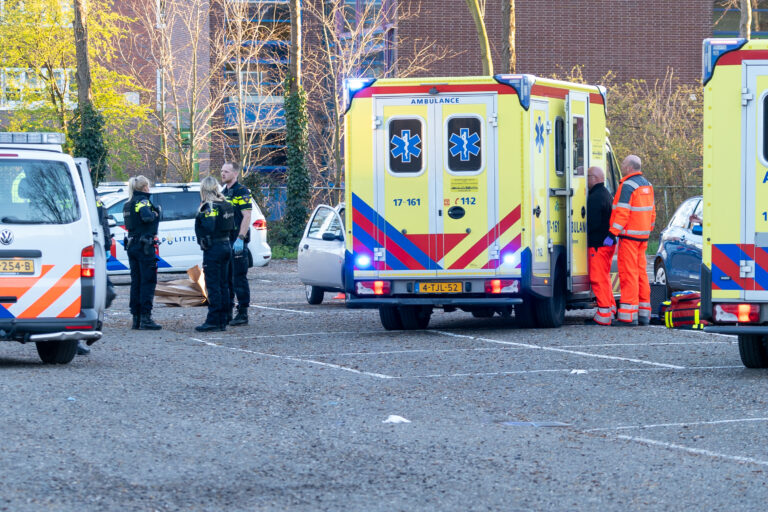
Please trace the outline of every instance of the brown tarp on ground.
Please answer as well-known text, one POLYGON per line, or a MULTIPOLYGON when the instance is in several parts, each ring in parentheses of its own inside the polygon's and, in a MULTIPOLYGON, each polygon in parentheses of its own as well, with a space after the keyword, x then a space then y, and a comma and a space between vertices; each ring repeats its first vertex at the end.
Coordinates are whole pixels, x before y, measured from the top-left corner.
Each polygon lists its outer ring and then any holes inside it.
POLYGON ((207 296, 205 282, 203 273, 199 265, 197 265, 187 270, 188 278, 163 282, 159 282, 156 286, 155 295, 155 302, 171 306, 190 307, 207 305, 207 296))

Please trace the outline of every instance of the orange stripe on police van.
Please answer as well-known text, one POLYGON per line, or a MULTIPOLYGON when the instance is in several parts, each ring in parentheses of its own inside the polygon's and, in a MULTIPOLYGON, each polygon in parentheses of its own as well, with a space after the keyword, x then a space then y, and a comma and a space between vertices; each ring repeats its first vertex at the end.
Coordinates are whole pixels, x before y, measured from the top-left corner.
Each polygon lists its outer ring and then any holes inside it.
POLYGON ((81 297, 78 297, 75 301, 57 316, 57 318, 73 318, 77 317, 80 313, 81 309, 81 297))
POLYGON ((33 304, 18 316, 18 318, 37 318, 43 312, 56 302, 80 277, 80 265, 74 265, 65 275, 33 304))
MULTIPOLYGON (((4 277, 2 280, 3 286, 0 295, 7 296, 16 297, 18 302, 27 291, 28 291, 53 268, 53 265, 43 265, 42 267, 40 276, 34 277, 4 277)), ((13 304, 2 304, 4 307, 9 308, 13 304)))

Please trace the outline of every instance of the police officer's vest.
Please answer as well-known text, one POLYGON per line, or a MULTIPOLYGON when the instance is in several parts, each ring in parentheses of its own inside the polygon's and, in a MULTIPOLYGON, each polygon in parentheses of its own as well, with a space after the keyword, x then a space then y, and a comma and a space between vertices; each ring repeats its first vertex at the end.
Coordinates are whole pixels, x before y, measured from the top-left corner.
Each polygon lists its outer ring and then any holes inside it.
POLYGON ((198 238, 209 237, 214 240, 219 239, 229 238, 231 232, 236 229, 234 219, 234 210, 231 204, 227 201, 217 201, 210 204, 210 208, 203 208, 198 213, 198 222, 196 222, 197 234, 198 238))
POLYGON ((159 223, 159 209, 152 204, 149 199, 149 194, 140 192, 134 192, 133 198, 124 204, 123 211, 125 226, 128 231, 130 236, 156 236, 158 231, 159 223), (145 207, 149 207, 151 211, 157 214, 151 222, 144 222, 141 217, 140 210, 145 207))

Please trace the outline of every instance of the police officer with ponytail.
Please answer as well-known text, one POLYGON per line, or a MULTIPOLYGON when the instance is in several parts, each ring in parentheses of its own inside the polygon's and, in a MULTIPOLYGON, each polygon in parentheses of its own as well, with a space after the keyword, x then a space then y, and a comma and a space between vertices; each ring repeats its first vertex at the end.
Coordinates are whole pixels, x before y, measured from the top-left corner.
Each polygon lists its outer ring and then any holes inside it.
POLYGON ((230 284, 228 272, 232 256, 230 241, 230 235, 235 230, 234 213, 233 207, 221 193, 216 179, 210 176, 202 180, 200 192, 202 202, 195 219, 195 231, 198 243, 203 251, 203 267, 208 298, 208 312, 205 322, 194 329, 199 332, 225 331, 228 321, 228 315, 231 311, 230 302, 230 284))
POLYGON ((158 330, 162 327, 154 322, 151 315, 157 278, 157 263, 156 248, 158 244, 157 235, 160 217, 160 209, 152 204, 150 198, 150 181, 142 175, 130 179, 128 189, 129 197, 124 206, 123 211, 125 224, 128 231, 124 241, 129 260, 131 279, 130 299, 129 304, 133 320, 132 329, 149 330, 158 330))

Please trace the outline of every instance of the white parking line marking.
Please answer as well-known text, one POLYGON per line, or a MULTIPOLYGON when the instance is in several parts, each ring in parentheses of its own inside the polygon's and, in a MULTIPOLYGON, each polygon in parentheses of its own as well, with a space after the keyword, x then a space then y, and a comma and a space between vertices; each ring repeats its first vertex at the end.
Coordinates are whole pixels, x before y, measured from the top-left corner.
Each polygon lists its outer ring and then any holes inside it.
POLYGON ((757 418, 745 418, 721 420, 705 421, 657 424, 639 425, 632 425, 598 428, 586 430, 583 432, 617 431, 621 430, 644 429, 670 427, 685 427, 707 425, 714 425, 738 423, 759 422, 768 422, 768 417, 759 417, 757 418))
POLYGON ((676 450, 698 455, 703 455, 714 458, 727 460, 742 463, 753 464, 763 466, 768 466, 768 461, 747 457, 735 456, 707 450, 687 447, 682 445, 638 437, 619 435, 618 438, 638 443, 654 446, 658 446, 672 450, 676 450))
POLYGON ((189 338, 195 341, 202 343, 208 346, 257 355, 267 357, 317 365, 368 376, 383 379, 391 379, 396 378, 391 376, 383 374, 362 371, 355 369, 329 363, 308 359, 302 359, 289 356, 282 356, 233 347, 230 347, 195 338, 189 338))
MULTIPOLYGON (((500 376, 526 374, 557 373, 571 373, 573 368, 565 369, 544 369, 494 372, 469 373, 439 374, 393 377, 397 379, 441 378, 475 377, 492 376, 500 376)), ((743 368, 743 366, 712 366, 708 367, 691 367, 669 368, 660 367, 642 368, 604 368, 580 369, 588 373, 609 372, 618 372, 616 373, 629 372, 662 371, 693 371, 708 370, 731 369, 743 368)))
POLYGON ((539 349, 547 351, 557 352, 596 358, 600 359, 617 360, 674 369, 686 369, 682 366, 631 358, 626 358, 601 354, 596 354, 585 352, 552 347, 548 347, 532 344, 504 341, 458 334, 442 331, 424 331, 431 332, 453 337, 472 339, 489 343, 494 343, 506 345, 524 347, 534 349, 539 349))
MULTIPOLYGON (((381 334, 381 331, 338 331, 334 332, 330 331, 328 332, 315 332, 301 333, 283 334, 250 336, 250 338, 258 339, 267 338, 273 338, 294 337, 316 335, 321 335, 319 336, 327 335, 350 334, 381 334)), ((324 354, 320 354, 318 355, 306 356, 300 355, 294 357, 317 357, 326 355, 324 354)), ((326 354, 329 355, 345 355, 343 354, 326 354)), ((390 331, 395 333, 400 331, 390 331)))
POLYGON ((271 307, 256 305, 250 305, 250 307, 255 308, 271 310, 283 311, 304 314, 308 314, 310 315, 315 313, 313 312, 303 311, 288 309, 271 307))
MULTIPOLYGON (((735 338, 738 336, 733 335, 717 333, 713 333, 707 332, 700 330, 696 330, 690 329, 692 330, 688 330, 682 331, 688 333, 693 333, 698 335, 717 336, 731 338, 735 338)), ((663 329, 667 330, 668 328, 664 326, 652 325, 647 327, 658 329, 663 329)))

